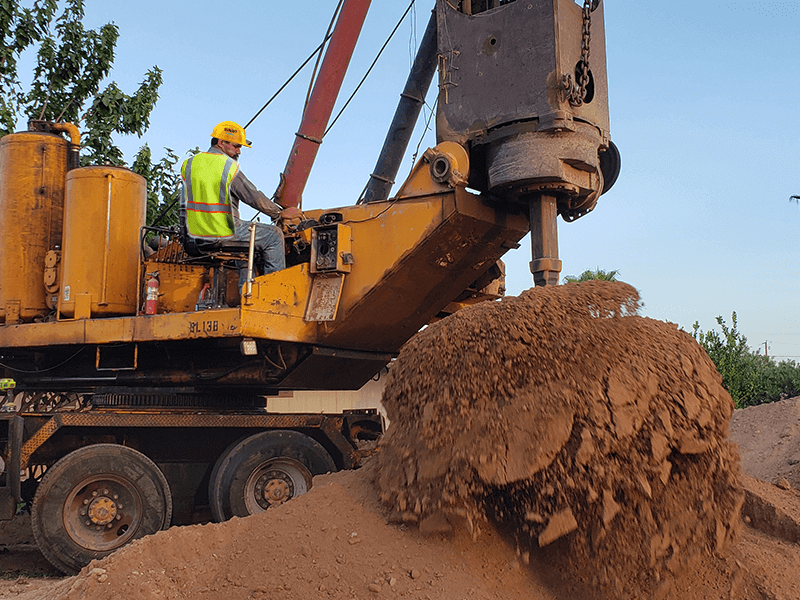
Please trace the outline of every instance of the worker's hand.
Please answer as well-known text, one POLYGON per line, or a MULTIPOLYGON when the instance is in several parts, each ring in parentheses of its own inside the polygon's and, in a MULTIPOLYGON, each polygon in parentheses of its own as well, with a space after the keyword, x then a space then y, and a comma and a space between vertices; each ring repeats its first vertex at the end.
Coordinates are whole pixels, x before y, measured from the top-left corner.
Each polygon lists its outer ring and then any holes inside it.
POLYGON ((284 220, 299 219, 303 217, 303 213, 299 208, 293 207, 288 207, 283 210, 280 214, 280 218, 284 220))

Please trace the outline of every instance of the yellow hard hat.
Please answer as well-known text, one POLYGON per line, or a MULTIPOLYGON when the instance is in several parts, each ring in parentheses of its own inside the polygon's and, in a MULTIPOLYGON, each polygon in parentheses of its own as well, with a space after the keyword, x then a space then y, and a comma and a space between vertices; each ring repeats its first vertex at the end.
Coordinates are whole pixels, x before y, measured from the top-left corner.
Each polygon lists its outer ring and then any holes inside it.
POLYGON ((237 143, 247 147, 251 147, 251 142, 247 140, 244 128, 232 121, 223 121, 215 126, 211 134, 212 137, 233 143, 237 143))

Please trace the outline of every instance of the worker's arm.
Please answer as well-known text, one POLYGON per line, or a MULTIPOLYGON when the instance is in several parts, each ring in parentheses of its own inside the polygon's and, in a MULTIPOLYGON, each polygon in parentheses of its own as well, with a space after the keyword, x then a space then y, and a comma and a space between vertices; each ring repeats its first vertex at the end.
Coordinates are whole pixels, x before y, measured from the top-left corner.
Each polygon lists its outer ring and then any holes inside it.
POLYGON ((258 190, 252 182, 239 170, 233 179, 231 186, 231 193, 239 200, 274 219, 279 217, 283 209, 278 205, 274 203, 262 192, 258 190))

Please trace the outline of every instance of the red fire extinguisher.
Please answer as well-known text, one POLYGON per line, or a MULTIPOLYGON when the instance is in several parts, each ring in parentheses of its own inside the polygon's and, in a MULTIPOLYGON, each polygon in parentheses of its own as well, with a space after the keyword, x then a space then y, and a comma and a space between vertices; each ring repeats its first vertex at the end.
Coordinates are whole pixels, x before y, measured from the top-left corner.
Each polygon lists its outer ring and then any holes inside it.
POLYGON ((153 315, 157 313, 157 304, 159 288, 158 271, 152 273, 146 274, 150 277, 147 282, 146 287, 145 314, 149 315, 153 315))

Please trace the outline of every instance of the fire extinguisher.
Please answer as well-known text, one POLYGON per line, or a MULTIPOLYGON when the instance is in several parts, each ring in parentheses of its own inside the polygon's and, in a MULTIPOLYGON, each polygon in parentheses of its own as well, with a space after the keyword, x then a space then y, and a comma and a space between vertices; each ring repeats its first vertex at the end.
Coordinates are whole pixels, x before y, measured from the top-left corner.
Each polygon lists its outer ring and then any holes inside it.
POLYGON ((149 315, 153 315, 157 313, 157 304, 159 288, 158 271, 152 273, 148 273, 149 278, 146 285, 145 314, 149 315))

